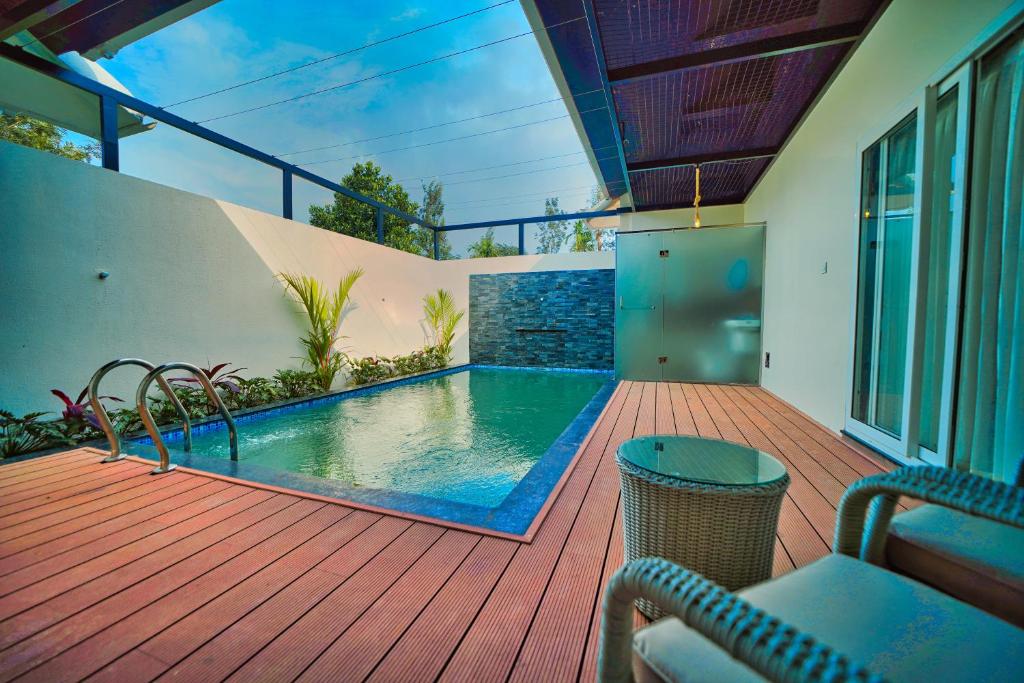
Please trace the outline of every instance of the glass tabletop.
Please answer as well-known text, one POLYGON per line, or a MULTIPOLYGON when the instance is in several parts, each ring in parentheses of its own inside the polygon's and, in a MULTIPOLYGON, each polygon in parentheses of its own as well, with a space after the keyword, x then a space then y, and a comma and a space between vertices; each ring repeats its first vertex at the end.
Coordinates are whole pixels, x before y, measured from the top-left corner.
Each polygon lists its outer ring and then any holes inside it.
POLYGON ((725 441, 687 436, 648 436, 628 440, 619 447, 618 453, 622 459, 638 467, 656 474, 693 482, 734 486, 767 484, 782 478, 786 472, 785 467, 776 459, 770 455, 753 448, 725 441))

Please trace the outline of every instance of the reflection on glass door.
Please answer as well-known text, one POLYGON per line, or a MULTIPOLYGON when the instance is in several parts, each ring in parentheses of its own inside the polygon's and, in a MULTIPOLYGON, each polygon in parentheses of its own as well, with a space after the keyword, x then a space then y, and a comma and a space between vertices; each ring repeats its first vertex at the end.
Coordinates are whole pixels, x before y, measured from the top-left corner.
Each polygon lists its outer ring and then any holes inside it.
POLYGON ((905 390, 911 261, 913 240, 917 117, 912 115, 863 153, 861 220, 852 413, 854 419, 898 439, 903 431, 903 410, 905 390))

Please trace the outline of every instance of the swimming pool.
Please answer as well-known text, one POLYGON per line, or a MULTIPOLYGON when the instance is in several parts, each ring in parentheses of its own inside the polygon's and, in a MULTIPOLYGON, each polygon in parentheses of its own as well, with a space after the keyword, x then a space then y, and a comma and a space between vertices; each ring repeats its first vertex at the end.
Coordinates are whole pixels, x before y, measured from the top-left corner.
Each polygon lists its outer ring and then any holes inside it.
POLYGON ((609 372, 465 366, 238 417, 239 462, 229 460, 227 435, 222 421, 194 427, 192 454, 181 451, 181 430, 164 435, 174 463, 250 480, 517 535, 525 533, 554 488, 612 392, 613 383, 609 372))

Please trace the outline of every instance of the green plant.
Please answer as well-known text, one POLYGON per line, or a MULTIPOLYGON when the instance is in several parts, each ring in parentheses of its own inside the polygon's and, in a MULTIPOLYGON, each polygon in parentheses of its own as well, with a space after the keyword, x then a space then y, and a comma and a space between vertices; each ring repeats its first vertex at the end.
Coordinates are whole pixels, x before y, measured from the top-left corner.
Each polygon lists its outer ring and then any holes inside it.
POLYGON ((250 379, 238 378, 237 383, 239 390, 235 393, 230 393, 225 396, 227 407, 232 410, 253 407, 276 401, 284 396, 283 390, 270 379, 262 377, 255 377, 250 379))
MULTIPOLYGON (((213 412, 207 396, 203 389, 183 386, 172 386, 172 390, 190 418, 195 419, 205 417, 213 412)), ((149 397, 149 407, 154 420, 158 424, 165 424, 177 421, 179 417, 175 408, 164 396, 149 397)))
POLYGON ((393 377, 396 373, 395 367, 389 359, 381 357, 368 357, 359 359, 348 358, 348 362, 350 369, 350 374, 349 378, 352 384, 359 385, 381 381, 393 377))
POLYGON ((123 408, 109 411, 108 416, 114 429, 117 434, 122 435, 142 430, 143 425, 137 409, 133 408, 123 408))
POLYGON ((349 358, 348 362, 350 369, 350 382, 355 385, 361 385, 373 382, 378 382, 391 378, 440 368, 446 365, 446 358, 437 347, 428 347, 407 355, 397 356, 390 358, 375 356, 358 359, 349 358))
POLYGON ((287 287, 294 291, 307 316, 309 327, 308 333, 299 339, 307 352, 304 360, 316 375, 318 386, 322 391, 329 391, 334 380, 344 362, 344 354, 335 347, 341 338, 340 329, 344 310, 349 300, 352 288, 365 271, 358 267, 341 278, 338 289, 331 293, 316 279, 308 276, 283 273, 279 275, 287 287))
POLYGON ((445 365, 451 361, 452 357, 451 347, 457 325, 464 316, 465 310, 457 310, 451 293, 444 289, 440 289, 434 294, 429 294, 424 297, 424 313, 433 335, 433 346, 444 359, 442 365, 445 365))
POLYGON ((279 370, 273 377, 285 398, 296 398, 318 393, 319 387, 315 373, 303 370, 279 370))
POLYGON ((519 255, 518 247, 512 245, 496 242, 493 228, 489 228, 479 240, 468 247, 468 253, 471 258, 478 258, 519 255))
POLYGON ((10 457, 38 450, 49 445, 54 438, 52 423, 41 422, 39 418, 47 413, 41 412, 29 413, 21 417, 17 417, 11 412, 4 410, 0 410, 0 458, 10 457))

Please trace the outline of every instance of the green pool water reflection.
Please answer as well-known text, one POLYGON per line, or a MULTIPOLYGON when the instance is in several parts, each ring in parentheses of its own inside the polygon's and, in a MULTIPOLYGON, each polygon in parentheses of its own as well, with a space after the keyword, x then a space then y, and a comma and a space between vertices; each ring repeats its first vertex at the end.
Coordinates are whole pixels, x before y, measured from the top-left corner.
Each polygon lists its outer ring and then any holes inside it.
MULTIPOLYGON (((362 486, 419 494, 468 504, 497 507, 609 378, 600 374, 479 368, 433 378, 331 403, 285 411, 238 424, 240 461, 362 486)), ((193 434, 193 452, 226 459, 230 455, 224 430, 193 434)))

